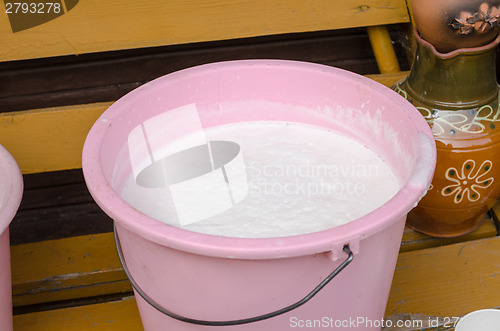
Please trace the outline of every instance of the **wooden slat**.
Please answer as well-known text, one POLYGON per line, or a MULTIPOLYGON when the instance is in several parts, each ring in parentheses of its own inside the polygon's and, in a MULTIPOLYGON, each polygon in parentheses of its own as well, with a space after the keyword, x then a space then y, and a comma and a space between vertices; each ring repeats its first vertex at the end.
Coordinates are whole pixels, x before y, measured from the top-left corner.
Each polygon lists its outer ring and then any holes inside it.
POLYGON ((414 22, 413 13, 412 2, 415 0, 406 0, 407 4, 408 11, 410 15, 411 22, 414 22))
POLYGON ((24 191, 21 205, 18 211, 42 208, 46 208, 91 202, 93 201, 91 196, 87 189, 83 179, 82 181, 77 183, 64 185, 53 185, 53 186, 27 190, 24 191))
POLYGON ((56 19, 24 31, 13 33, 4 10, 0 12, 0 39, 2 43, 0 50, 0 61, 5 61, 114 50, 218 40, 276 34, 326 30, 353 27, 409 22, 409 14, 404 0, 360 0, 340 1, 318 0, 278 0, 274 1, 262 0, 208 0, 198 1, 172 0, 168 1, 158 0, 145 1, 125 0, 110 0, 106 1, 81 1, 71 10, 56 19))
POLYGON ((392 73, 398 73, 401 71, 393 45, 390 37, 389 32, 386 26, 373 26, 367 28, 367 30, 372 48, 379 68, 379 72, 383 74, 392 73))
POLYGON ((103 233, 112 231, 112 221, 96 204, 89 193, 84 181, 82 169, 71 170, 27 175, 24 176, 24 188, 23 197, 19 209, 9 226, 11 246, 27 243, 91 234, 103 233))
MULTIPOLYGON (((81 170, 69 170, 63 171, 54 172, 47 174, 37 174, 27 175, 23 176, 24 182, 24 188, 25 194, 31 191, 41 190, 45 188, 52 188, 55 186, 63 186, 72 185, 80 183, 84 183, 84 178, 83 174, 81 170)), ((22 199, 21 205, 30 203, 29 199, 26 199, 24 194, 22 199)), ((39 191, 41 195, 43 192, 39 191)))
POLYGON ((170 72, 210 62, 226 61, 235 59, 268 58, 299 60, 341 66, 345 60, 362 62, 375 61, 368 35, 365 28, 322 31, 308 33, 292 34, 212 42, 117 51, 23 61, 0 63, 0 81, 5 84, 0 85, 0 94, 2 98, 61 91, 72 89, 82 89, 145 82, 170 72))
MULTIPOLYGON (((500 268, 500 237, 486 239, 410 252, 401 253, 398 260, 386 313, 393 320, 412 318, 427 320, 442 317, 460 316, 477 309, 498 307, 499 303, 497 294, 500 289, 500 280, 498 276, 500 268)), ((133 299, 127 299, 122 301, 19 315, 15 316, 16 330, 24 331, 39 330, 88 330, 91 326, 96 330, 140 330, 139 316, 133 299)), ((61 241, 55 251, 49 252, 43 248, 44 244, 40 243, 32 247, 37 249, 30 258, 23 261, 13 258, 14 263, 32 263, 30 274, 42 273, 53 274, 60 272, 74 272, 87 262, 82 257, 70 263, 66 256, 56 252, 64 252, 72 243, 76 251, 86 252, 90 254, 87 258, 93 259, 94 246, 104 247, 100 254, 115 249, 107 244, 92 244, 86 247, 84 242, 91 237, 80 237, 61 241), (34 264, 39 248, 42 261, 34 264), (55 259, 54 263, 47 265, 46 261, 51 258, 55 259)), ((118 263, 115 257, 100 256, 90 263, 96 268, 113 269, 109 266, 98 265, 104 261, 118 263)), ((112 235, 103 235, 92 240, 107 242, 112 241, 112 235)), ((14 272, 14 280, 19 279, 18 273, 14 272)), ((49 276, 49 283, 56 279, 49 276)), ((85 293, 85 289, 80 287, 81 293, 85 293)), ((64 292, 61 287, 58 296, 64 292)), ((92 290, 88 296, 93 295, 92 290)))
POLYGON ((97 118, 112 103, 99 103, 93 104, 41 109, 0 114, 0 144, 7 148, 17 161, 23 173, 43 172, 70 169, 81 168, 81 154, 86 135, 97 118))
MULTIPOLYGON (((28 305, 38 303, 81 298, 98 295, 106 295, 131 291, 130 285, 127 281, 115 252, 114 239, 112 233, 90 235, 12 246, 12 259, 13 287, 14 306, 28 305)), ((416 265, 427 265, 427 260, 419 260, 419 251, 415 251, 415 255, 410 255, 410 262, 416 265)), ((407 229, 403 238, 403 242, 408 242, 419 235, 407 229)), ((426 242, 427 246, 432 245, 437 246, 443 244, 439 238, 429 238, 426 242)), ((489 228, 490 225, 485 224, 475 232, 482 233, 486 232, 483 228, 489 228)), ((473 244, 477 241, 472 241, 461 245, 473 244)), ((425 277, 417 281, 425 282, 425 277)), ((400 253, 405 256, 410 253, 400 253)))
POLYGON ((117 330, 124 331, 139 331, 143 329, 138 310, 134 298, 130 297, 120 301, 107 303, 84 306, 73 308, 60 309, 49 311, 32 313, 14 316, 14 329, 17 331, 39 331, 43 330, 58 331, 88 331, 86 330, 101 331, 117 330))
POLYGON ((500 291, 500 237, 486 239, 421 250, 403 253, 399 255, 387 308, 386 315, 392 315, 398 313, 408 313, 447 317, 460 316, 479 309, 499 307, 500 303, 498 295, 500 291))
MULTIPOLYGON (((121 301, 98 304, 72 308, 60 309, 49 311, 32 313, 14 316, 14 326, 16 331, 37 331, 41 330, 62 331, 85 331, 90 329, 97 331, 119 330, 122 331, 136 331, 143 330, 139 313, 134 298, 130 297, 121 301)), ((431 326, 436 321, 442 324, 448 322, 436 317, 431 317, 424 315, 399 315, 390 320, 395 324, 399 321, 407 321, 411 319, 425 322, 429 321, 431 326)), ((450 327, 424 328, 383 328, 382 331, 437 331, 454 330, 450 327)))
POLYGON ((11 244, 13 245, 65 238, 82 235, 110 232, 113 229, 111 220, 98 206, 94 201, 86 203, 81 203, 73 205, 65 205, 36 209, 19 211, 16 215, 10 226, 11 244))
MULTIPOLYGON (((182 69, 207 63, 240 59, 285 59, 311 62, 334 66, 362 74, 374 73, 378 72, 377 66, 366 30, 362 28, 342 30, 334 30, 243 39, 209 43, 200 43, 109 52, 22 61, 0 63, 0 111, 4 112, 111 101, 116 100, 132 89, 160 76, 182 69)), ((401 49, 398 53, 400 60, 404 61, 401 49)))
POLYGON ((131 291, 130 284, 123 272, 117 256, 112 233, 102 234, 69 238, 20 245, 11 247, 13 295, 13 306, 29 305, 38 303, 64 300, 131 291))
MULTIPOLYGON (((71 106, 50 108, 6 113, 0 113, 0 144, 7 148, 17 161, 23 174, 81 168, 81 154, 86 135, 99 115, 113 103, 108 102, 71 106)), ((405 76, 407 72, 385 75, 370 75, 369 77, 389 86, 405 76)))
POLYGON ((401 245, 400 252, 405 252, 435 247, 457 243, 470 241, 497 236, 497 230, 492 219, 487 219, 482 223, 480 227, 473 232, 462 236, 451 238, 438 238, 429 236, 415 231, 408 227, 405 228, 401 245))
POLYGON ((366 75, 366 77, 370 78, 388 87, 390 87, 397 82, 405 78, 409 73, 409 71, 401 71, 403 72, 392 73, 382 74, 366 75))

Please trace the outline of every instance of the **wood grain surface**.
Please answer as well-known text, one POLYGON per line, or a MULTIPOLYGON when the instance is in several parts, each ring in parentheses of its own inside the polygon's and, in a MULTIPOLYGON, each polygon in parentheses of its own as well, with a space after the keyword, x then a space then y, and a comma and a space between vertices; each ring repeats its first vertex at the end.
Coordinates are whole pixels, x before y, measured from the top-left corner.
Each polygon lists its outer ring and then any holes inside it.
POLYGON ((204 0, 186 1, 182 0, 160 1, 110 0, 106 1, 80 1, 74 8, 63 15, 46 23, 17 33, 13 33, 5 10, 0 11, 0 39, 2 43, 0 50, 0 61, 5 61, 37 58, 135 48, 169 45, 287 33, 328 30, 364 26, 409 22, 409 16, 405 0, 361 0, 339 1, 317 0, 304 1, 298 0, 279 0, 275 1, 259 0, 204 0))
MULTIPOLYGON (((139 315, 133 299, 88 305, 78 304, 78 299, 115 293, 129 293, 131 288, 122 271, 115 250, 112 233, 75 237, 16 246, 12 247, 14 305, 32 305, 38 303, 74 299, 73 307, 15 315, 16 331, 46 330, 88 330, 90 325, 96 330, 140 330, 139 315)), ((494 232, 491 237, 442 246, 439 239, 434 240, 435 247, 403 252, 399 254, 386 313, 391 319, 406 318, 436 318, 460 316, 477 309, 498 307, 498 293, 500 289, 500 238, 494 232)), ((402 248, 409 237, 416 237, 412 230, 407 229, 403 238, 402 248)), ((476 231, 487 232, 490 228, 490 224, 485 223, 476 231)))

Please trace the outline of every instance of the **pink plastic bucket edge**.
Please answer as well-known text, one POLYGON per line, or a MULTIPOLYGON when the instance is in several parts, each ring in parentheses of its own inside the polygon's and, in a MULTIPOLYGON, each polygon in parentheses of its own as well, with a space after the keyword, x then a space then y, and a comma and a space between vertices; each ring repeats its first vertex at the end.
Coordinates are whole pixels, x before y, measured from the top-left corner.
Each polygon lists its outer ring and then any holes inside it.
POLYGON ((6 190, 0 196, 3 201, 0 201, 0 245, 1 249, 0 254, 0 329, 9 331, 13 329, 12 299, 11 284, 10 251, 8 228, 18 209, 22 198, 23 188, 23 181, 21 172, 16 162, 10 153, 0 144, 0 181, 2 181, 2 190, 6 190))
POLYGON ((0 209, 0 234, 6 230, 17 212, 22 198, 23 190, 23 178, 19 166, 11 154, 0 144, 0 170, 6 174, 8 174, 7 179, 7 186, 11 188, 7 195, 7 199, 0 209))
POLYGON ((151 87, 165 79, 179 79, 185 75, 198 74, 220 68, 237 70, 239 68, 251 66, 278 66, 292 69, 315 70, 341 76, 362 84, 391 99, 407 116, 419 133, 419 142, 420 156, 409 179, 398 193, 388 202, 371 213, 352 222, 342 226, 319 232, 296 236, 258 239, 221 237, 196 233, 164 224, 138 211, 122 199, 109 185, 99 162, 101 143, 107 128, 116 116, 121 105, 134 98, 141 92, 137 89, 127 94, 107 109, 95 123, 88 134, 83 148, 82 165, 86 183, 93 198, 106 214, 123 226, 148 240, 168 247, 202 255, 218 257, 248 259, 262 259, 300 256, 331 251, 336 258, 346 254, 341 251, 345 245, 349 244, 354 254, 358 253, 359 243, 362 239, 371 236, 405 217, 408 212, 414 208, 427 191, 434 173, 436 158, 435 142, 429 126, 414 106, 392 90, 366 77, 341 69, 323 65, 303 62, 283 60, 240 60, 208 64, 182 70, 161 77, 147 84, 151 87))

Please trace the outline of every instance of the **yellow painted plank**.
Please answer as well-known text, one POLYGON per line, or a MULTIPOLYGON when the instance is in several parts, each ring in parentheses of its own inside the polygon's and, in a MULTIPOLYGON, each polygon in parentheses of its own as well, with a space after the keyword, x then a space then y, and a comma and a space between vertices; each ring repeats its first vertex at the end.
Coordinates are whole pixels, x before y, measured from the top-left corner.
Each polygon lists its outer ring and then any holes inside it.
MULTIPOLYGON (((473 310, 498 307, 499 303, 497 294, 500 289, 500 238, 496 237, 472 242, 462 243, 400 254, 397 264, 386 314, 391 316, 394 321, 405 317, 428 318, 461 316, 473 310)), ((137 309, 133 298, 128 298, 122 301, 19 315, 15 316, 14 322, 16 331, 47 330, 142 330, 137 309)), ((112 240, 112 236, 103 236, 107 240, 112 240)))
POLYGON ((413 14, 412 1, 413 0, 406 0, 407 4, 408 11, 410 15, 411 22, 414 22, 413 14))
POLYGON ((396 54, 387 28, 386 26, 374 26, 366 28, 368 33, 370 42, 376 59, 379 70, 381 74, 394 73, 400 72, 400 69, 396 54))
POLYGON ((492 219, 486 219, 477 230, 462 236, 451 238, 438 238, 429 236, 415 231, 408 227, 405 228, 402 240, 400 252, 404 252, 418 250, 452 244, 462 242, 477 240, 485 238, 493 237, 497 235, 497 230, 492 219))
MULTIPOLYGON (((5 113, 0 113, 0 144, 7 148, 17 161, 24 174, 80 168, 82 148, 87 134, 93 124, 100 114, 112 104, 110 101, 106 103, 100 103, 51 108, 5 113)), ((407 75, 407 72, 384 75, 370 75, 369 77, 389 86, 407 75)))
POLYGON ((386 313, 387 316, 399 313, 408 313, 447 317, 464 315, 472 311, 485 308, 492 308, 500 306, 500 300, 498 294, 500 290, 500 237, 495 237, 480 240, 421 250, 402 253, 399 254, 386 313))
MULTIPOLYGON (((60 309, 14 316, 14 327, 16 331, 37 331, 41 330, 60 331, 78 331, 89 330, 100 331, 116 330, 125 331, 138 331, 143 330, 139 313, 134 298, 130 297, 120 301, 72 308, 60 309)), ((393 322, 395 326, 398 321, 408 321, 411 317, 425 321, 431 319, 442 324, 449 321, 433 317, 418 315, 400 315, 394 317, 393 322)), ((452 330, 451 328, 443 327, 437 328, 425 328, 426 331, 431 331, 452 330)), ((417 330, 425 330, 420 328, 416 329, 405 328, 404 331, 417 330)))
POLYGON ((17 161, 23 173, 46 172, 67 169, 81 168, 81 154, 86 135, 97 118, 112 103, 97 103, 92 104, 50 108, 7 113, 0 113, 0 144, 7 148, 17 161))
POLYGON ((42 24, 23 31, 13 33, 5 10, 0 11, 0 39, 2 43, 0 50, 0 61, 4 61, 103 51, 228 39, 287 33, 326 30, 353 27, 409 22, 409 14, 404 0, 353 0, 347 1, 315 0, 277 0, 273 1, 263 0, 172 0, 168 1, 158 0, 145 1, 127 0, 108 0, 106 1, 81 1, 72 9, 61 16, 42 24))
MULTIPOLYGON (((121 293, 131 291, 131 287, 122 270, 115 251, 114 240, 112 233, 82 236, 14 246, 12 248, 13 298, 15 306, 19 306, 47 302, 74 299, 106 294, 121 293)), ((411 246, 415 250, 435 246, 450 244, 449 239, 432 238, 415 232, 407 228, 403 237, 402 251, 408 251, 405 246, 411 246)), ((472 240, 486 236, 495 236, 494 228, 491 222, 486 222, 478 230, 462 239, 465 245, 465 240, 472 240)), ((416 259, 412 263, 425 265, 429 261, 416 259)), ((408 256, 401 253, 403 257, 408 256)))
POLYGON ((106 294, 125 292, 131 291, 131 286, 123 272, 117 256, 112 232, 107 234, 90 235, 12 246, 11 251, 13 292, 13 305, 17 306, 94 296, 106 294))
MULTIPOLYGON (((496 293, 500 292, 500 236, 485 239, 414 251, 400 253, 392 285, 387 311, 387 315, 403 314, 407 313, 431 316, 460 316, 477 309, 497 307, 500 305, 496 293)), ((89 297, 96 295, 130 291, 130 285, 121 270, 115 251, 112 233, 84 236, 16 246, 12 247, 13 286, 14 306, 78 298, 89 297), (116 287, 116 283, 121 283, 121 288, 116 287)))
POLYGON ((40 331, 44 330, 57 331, 85 331, 89 330, 98 331, 107 331, 111 330, 128 331, 139 331, 143 329, 136 303, 133 296, 120 301, 114 302, 62 309, 18 315, 14 316, 14 329, 17 331, 40 331))
POLYGON ((410 71, 401 71, 403 72, 388 73, 384 74, 380 74, 366 75, 366 77, 370 78, 388 87, 391 87, 392 85, 408 76, 409 72, 410 71))

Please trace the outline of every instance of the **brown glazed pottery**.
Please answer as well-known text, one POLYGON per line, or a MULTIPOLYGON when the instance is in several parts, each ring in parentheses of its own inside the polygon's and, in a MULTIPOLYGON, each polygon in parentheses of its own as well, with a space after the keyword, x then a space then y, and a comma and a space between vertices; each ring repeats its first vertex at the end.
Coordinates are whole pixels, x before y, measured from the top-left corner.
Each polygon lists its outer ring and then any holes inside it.
POLYGON ((495 38, 499 30, 500 18, 500 0, 412 0, 412 7, 414 23, 417 27, 422 38, 434 45, 437 50, 442 53, 446 53, 458 49, 476 47, 488 44, 495 38))
POLYGON ((470 232, 479 226, 488 211, 500 196, 500 124, 499 91, 495 74, 495 52, 500 36, 487 45, 468 49, 459 49, 447 54, 441 54, 432 45, 421 38, 415 30, 417 49, 414 63, 408 77, 393 87, 398 93, 413 103, 431 126, 437 144, 437 166, 432 184, 427 194, 408 216, 407 224, 416 230, 433 236, 444 237, 458 236, 470 232))

